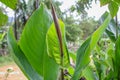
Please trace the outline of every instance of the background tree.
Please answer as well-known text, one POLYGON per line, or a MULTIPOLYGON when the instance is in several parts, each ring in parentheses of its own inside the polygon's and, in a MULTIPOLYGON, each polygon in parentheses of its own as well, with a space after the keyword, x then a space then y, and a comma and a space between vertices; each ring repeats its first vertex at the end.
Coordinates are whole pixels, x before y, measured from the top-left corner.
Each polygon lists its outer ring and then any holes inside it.
POLYGON ((98 27, 99 26, 98 21, 95 21, 94 18, 89 18, 88 16, 88 18, 81 20, 79 24, 81 29, 82 29, 83 33, 82 38, 85 39, 95 31, 98 27))
POLYGON ((65 20, 66 30, 66 37, 68 42, 74 42, 79 38, 80 38, 81 33, 82 35, 82 30, 80 28, 78 22, 77 24, 73 16, 71 14, 68 18, 67 15, 65 19, 64 22, 65 20))

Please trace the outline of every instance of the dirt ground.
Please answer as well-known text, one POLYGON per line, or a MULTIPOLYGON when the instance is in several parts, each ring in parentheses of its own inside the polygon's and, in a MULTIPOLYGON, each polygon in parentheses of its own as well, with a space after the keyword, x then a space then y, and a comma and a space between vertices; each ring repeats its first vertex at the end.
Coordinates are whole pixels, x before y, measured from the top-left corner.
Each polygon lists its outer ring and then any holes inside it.
POLYGON ((27 80, 27 79, 24 75, 20 70, 16 64, 11 64, 9 65, 8 65, 0 67, 0 80, 27 80), (9 71, 8 72, 8 70, 9 70, 9 71))

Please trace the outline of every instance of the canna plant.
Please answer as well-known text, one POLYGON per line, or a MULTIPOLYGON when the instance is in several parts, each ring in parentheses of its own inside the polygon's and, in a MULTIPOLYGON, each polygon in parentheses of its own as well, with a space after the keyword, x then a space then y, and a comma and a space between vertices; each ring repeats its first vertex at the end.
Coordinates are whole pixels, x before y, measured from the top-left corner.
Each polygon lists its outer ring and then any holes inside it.
POLYGON ((16 63, 20 68, 29 80, 66 80, 64 79, 73 80, 77 80, 81 78, 83 75, 86 79, 93 80, 94 80, 94 76, 92 70, 88 65, 89 65, 91 59, 90 58, 91 51, 93 50, 101 36, 103 34, 111 19, 111 18, 110 14, 108 14, 102 25, 83 43, 78 50, 76 56, 72 53, 68 51, 66 44, 65 35, 65 26, 63 22, 57 18, 53 5, 52 8, 52 17, 51 15, 51 14, 45 6, 44 4, 41 4, 39 8, 34 12, 27 22, 21 36, 19 41, 15 41, 17 40, 15 39, 12 27, 9 30, 7 35, 8 41, 8 43, 12 52, 13 57, 16 63), (71 58, 76 62, 76 66, 74 68, 70 63, 70 58, 71 58), (92 74, 92 78, 91 76, 92 74))
MULTIPOLYGON (((118 16, 114 17, 117 19, 111 19, 110 23, 105 31, 110 40, 109 45, 106 49, 106 55, 107 55, 105 60, 104 58, 104 63, 108 65, 105 65, 106 69, 103 71, 107 71, 105 72, 104 72, 106 76, 101 79, 107 80, 114 79, 115 80, 119 80, 120 78, 120 76, 119 71, 120 73, 119 69, 120 65, 119 67, 119 60, 120 56, 119 53, 120 55, 119 49, 119 45, 120 45, 119 41, 120 37, 119 38, 120 31, 120 27, 119 29, 120 25, 118 24, 117 17, 118 16)), ((103 22, 108 14, 109 13, 105 13, 105 15, 104 13, 100 20, 101 24, 103 22)), ((103 64, 101 64, 97 62, 97 64, 101 65, 103 64)), ((98 72, 100 72, 99 70, 98 72)))
MULTIPOLYGON (((65 26, 63 22, 57 18, 53 5, 52 8, 52 16, 51 14, 44 4, 41 4, 39 8, 34 12, 27 22, 21 35, 20 40, 16 41, 13 31, 12 26, 9 30, 7 35, 8 41, 9 46, 12 52, 12 55, 16 63, 20 68, 29 80, 71 80, 78 80, 84 78, 88 80, 111 80, 109 79, 119 80, 120 78, 120 71, 119 67, 120 67, 119 61, 120 55, 120 44, 119 29, 117 24, 115 25, 115 21, 111 18, 116 15, 118 10, 118 6, 115 1, 120 2, 117 0, 113 1, 106 2, 109 3, 110 15, 109 13, 105 13, 102 17, 101 19, 102 23, 100 27, 91 35, 88 38, 80 47, 77 51, 76 55, 68 51, 66 44, 65 35, 65 26), (98 44, 99 40, 105 31, 110 38, 112 42, 110 42, 110 46, 106 52, 107 52, 107 59, 105 62, 104 54, 103 56, 100 52, 99 46, 98 44), (97 54, 93 54, 94 58, 93 59, 96 70, 92 69, 90 65, 90 63, 92 59, 90 57, 93 50, 96 49, 97 54), (75 63, 75 67, 73 67, 70 63, 70 57, 75 63), (107 75, 104 75, 106 69, 109 69, 107 75), (116 6, 116 11, 112 11, 114 6, 115 8, 116 6), (95 57, 100 54, 100 57, 95 57), (114 26, 117 26, 116 29, 114 26)), ((104 1, 102 0, 101 1, 101 5, 105 5, 104 1)), ((7 5, 10 7, 14 9, 15 7, 11 5, 7 5)), ((6 2, 2 0, 0 0, 0 1, 5 3, 6 5, 6 2)))

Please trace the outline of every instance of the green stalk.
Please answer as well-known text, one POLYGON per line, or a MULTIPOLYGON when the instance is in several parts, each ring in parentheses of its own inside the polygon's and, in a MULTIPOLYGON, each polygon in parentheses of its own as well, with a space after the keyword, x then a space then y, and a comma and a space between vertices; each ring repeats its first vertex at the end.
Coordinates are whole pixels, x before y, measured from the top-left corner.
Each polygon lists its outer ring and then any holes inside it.
POLYGON ((119 30, 118 23, 118 19, 117 14, 115 18, 116 22, 116 38, 117 40, 119 35, 118 30, 119 30))
POLYGON ((15 21, 14 26, 14 33, 16 40, 18 39, 17 34, 17 10, 15 10, 14 18, 15 16, 14 21, 15 21))

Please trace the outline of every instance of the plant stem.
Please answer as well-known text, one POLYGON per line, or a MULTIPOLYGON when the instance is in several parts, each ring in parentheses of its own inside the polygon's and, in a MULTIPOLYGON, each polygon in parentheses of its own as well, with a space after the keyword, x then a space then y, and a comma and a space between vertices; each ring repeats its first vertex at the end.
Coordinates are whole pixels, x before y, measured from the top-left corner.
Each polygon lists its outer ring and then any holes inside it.
POLYGON ((34 6, 35 10, 39 7, 39 0, 35 0, 34 2, 34 6))
MULTIPOLYGON (((52 4, 51 3, 52 13, 53 18, 55 26, 55 27, 57 34, 59 42, 60 48, 60 52, 61 60, 61 64, 63 67, 63 60, 64 56, 63 51, 62 39, 62 35, 59 24, 58 19, 56 15, 55 10, 52 4)), ((64 80, 64 70, 61 66, 61 80, 64 80)))
POLYGON ((61 80, 64 80, 64 71, 62 67, 61 70, 61 80))
POLYGON ((14 33, 16 40, 18 39, 17 34, 17 10, 15 10, 14 18, 15 16, 14 21, 15 21, 14 26, 14 33))
MULTIPOLYGON (((57 34, 59 41, 60 47, 61 59, 63 58, 63 51, 62 40, 62 36, 60 28, 56 14, 53 6, 51 4, 52 8, 52 12, 53 18, 55 25, 55 29, 56 27, 57 34)), ((62 63, 62 62, 61 61, 61 63, 62 63)))
POLYGON ((116 22, 116 39, 117 39, 119 35, 118 30, 119 30, 118 23, 118 19, 117 14, 115 18, 116 22))

